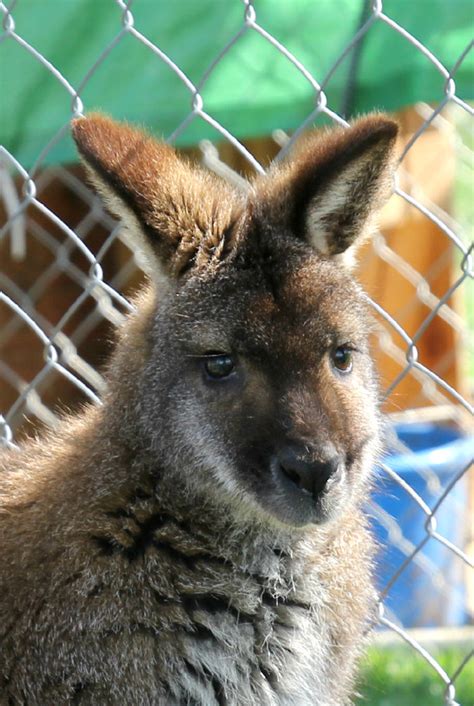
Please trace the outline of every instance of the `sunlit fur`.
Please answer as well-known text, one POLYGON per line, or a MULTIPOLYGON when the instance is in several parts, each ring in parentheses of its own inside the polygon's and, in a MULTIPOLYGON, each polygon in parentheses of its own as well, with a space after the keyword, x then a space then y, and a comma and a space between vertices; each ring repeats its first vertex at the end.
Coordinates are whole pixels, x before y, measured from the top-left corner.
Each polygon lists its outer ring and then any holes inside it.
POLYGON ((350 127, 308 139, 294 160, 255 180, 245 198, 215 177, 193 167, 141 131, 97 115, 76 121, 72 131, 93 182, 148 258, 151 285, 136 299, 136 311, 123 326, 107 374, 109 382, 103 405, 64 420, 59 429, 0 457, 0 641, 0 704, 42 706, 50 704, 192 706, 341 706, 351 703, 355 668, 371 619, 374 601, 371 577, 372 543, 362 511, 380 441, 377 387, 368 349, 370 322, 365 297, 340 260, 363 236, 373 211, 387 193, 397 126, 385 117, 374 114, 350 127), (275 453, 292 443, 309 462, 323 462, 328 448, 336 451, 341 464, 317 497, 309 497, 289 479, 274 473, 275 453), (209 380, 203 362, 208 352, 232 354, 236 367, 226 380, 209 380), (349 343, 354 350, 352 372, 337 371, 331 355, 335 347, 349 343))

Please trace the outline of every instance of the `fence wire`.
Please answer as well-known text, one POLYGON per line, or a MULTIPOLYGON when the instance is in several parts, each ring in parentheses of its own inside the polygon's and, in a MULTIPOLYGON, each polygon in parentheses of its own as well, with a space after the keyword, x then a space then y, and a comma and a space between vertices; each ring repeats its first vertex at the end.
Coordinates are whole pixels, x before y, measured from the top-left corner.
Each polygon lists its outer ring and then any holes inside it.
MULTIPOLYGON (((264 173, 265 169, 246 141, 238 139, 207 110, 203 89, 222 61, 230 61, 245 34, 256 33, 298 71, 311 87, 314 107, 292 135, 276 129, 273 136, 275 160, 283 158, 297 138, 323 116, 344 127, 348 123, 329 102, 326 90, 341 63, 351 56, 353 63, 365 37, 383 23, 428 61, 444 80, 436 105, 416 104, 418 123, 401 152, 399 176, 392 200, 400 199, 406 212, 416 214, 417 222, 434 227, 450 246, 422 272, 400 253, 383 230, 377 234, 365 258, 369 263, 375 259, 397 272, 413 292, 398 310, 387 311, 374 296, 372 303, 379 322, 375 348, 392 363, 393 377, 384 381, 386 399, 394 405, 405 380, 415 381, 418 392, 411 400, 415 420, 422 403, 464 426, 467 414, 472 412, 468 389, 447 374, 460 350, 469 346, 467 327, 457 302, 473 276, 473 246, 469 244, 465 226, 425 192, 406 167, 426 134, 447 135, 461 170, 472 167, 472 152, 463 141, 460 127, 474 111, 457 93, 456 74, 474 45, 466 46, 453 66, 444 66, 432 51, 385 13, 383 0, 368 3, 357 32, 324 76, 313 76, 300 60, 259 22, 258 6, 247 0, 242 3, 242 19, 234 34, 196 83, 134 22, 133 1, 110 0, 113 36, 91 66, 83 67, 83 79, 73 86, 62 66, 57 66, 15 31, 15 8, 21 1, 0 4, 3 28, 0 43, 15 43, 57 81, 73 119, 89 109, 83 102, 84 91, 107 59, 126 38, 142 44, 149 51, 148 62, 164 62, 187 90, 190 111, 167 139, 173 144, 193 121, 206 121, 222 139, 217 145, 204 140, 199 147, 199 156, 206 166, 245 189, 245 182, 235 169, 236 154, 249 172, 264 173), (420 361, 419 347, 433 323, 441 321, 452 334, 452 343, 432 367, 420 361), (454 272, 441 295, 434 284, 446 265, 454 272), (404 324, 421 305, 424 315, 414 331, 406 332, 404 324), (225 145, 232 146, 233 161, 229 160, 225 145)), ((57 426, 60 406, 79 399, 98 404, 105 383, 98 369, 109 351, 106 345, 91 355, 90 342, 107 336, 131 308, 126 296, 140 279, 141 263, 132 252, 120 227, 104 210, 75 167, 44 167, 46 158, 70 128, 67 120, 44 146, 31 168, 26 169, 5 146, 0 146, 0 189, 5 217, 0 233, 0 253, 5 264, 0 271, 0 441, 9 448, 25 433, 41 425, 57 426), (62 204, 74 200, 76 220, 72 223, 62 204), (60 286, 65 295, 62 305, 56 296, 60 286)), ((380 625, 394 632, 432 667, 433 673, 444 685, 445 703, 455 706, 457 680, 474 653, 469 651, 453 673, 446 673, 433 654, 417 642, 400 617, 399 607, 387 601, 411 568, 430 578, 429 591, 439 594, 437 609, 458 590, 467 615, 473 607, 472 548, 474 537, 469 535, 468 511, 472 509, 472 480, 468 480, 469 462, 444 485, 428 466, 418 471, 429 493, 422 493, 386 462, 381 469, 381 483, 405 496, 419 531, 416 539, 407 535, 401 523, 374 501, 368 510, 386 533, 389 545, 398 551, 396 566, 392 566, 380 586, 380 625), (442 507, 454 501, 450 511, 465 521, 457 540, 447 537, 438 522, 442 507), (444 548, 444 560, 437 562, 424 549, 434 541, 444 548), (450 582, 452 572, 457 575, 456 587, 450 582)))

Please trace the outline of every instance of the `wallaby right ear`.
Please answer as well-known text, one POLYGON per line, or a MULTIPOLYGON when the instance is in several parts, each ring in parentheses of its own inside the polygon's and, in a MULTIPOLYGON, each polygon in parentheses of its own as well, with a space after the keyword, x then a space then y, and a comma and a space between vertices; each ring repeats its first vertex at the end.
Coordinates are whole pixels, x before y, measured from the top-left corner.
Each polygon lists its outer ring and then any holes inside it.
POLYGON ((316 251, 327 258, 347 253, 342 262, 350 263, 352 250, 363 239, 370 227, 372 216, 390 195, 391 177, 394 170, 396 140, 398 128, 394 121, 384 115, 374 114, 360 119, 346 129, 341 128, 315 134, 310 138, 289 162, 270 171, 268 176, 259 178, 255 184, 257 214, 262 221, 278 228, 286 227, 295 237, 305 241, 316 251))
POLYGON ((238 199, 230 186, 213 175, 189 164, 168 145, 160 143, 143 131, 123 123, 119 123, 101 114, 92 114, 72 122, 72 133, 80 154, 94 185, 106 204, 124 223, 132 237, 147 257, 151 277, 177 277, 192 267, 206 266, 211 262, 224 258, 233 244, 231 234, 238 199))

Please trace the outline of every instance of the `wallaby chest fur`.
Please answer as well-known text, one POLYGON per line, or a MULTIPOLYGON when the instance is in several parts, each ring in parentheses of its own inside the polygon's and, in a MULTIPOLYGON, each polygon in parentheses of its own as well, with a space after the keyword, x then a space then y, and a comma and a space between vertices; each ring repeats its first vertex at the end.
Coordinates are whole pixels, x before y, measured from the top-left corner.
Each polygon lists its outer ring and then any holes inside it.
POLYGON ((109 386, 102 406, 63 421, 60 429, 0 456, 0 704, 35 706, 69 704, 189 706, 340 706, 351 703, 355 666, 375 607, 371 577, 372 543, 361 508, 370 484, 370 472, 380 445, 377 388, 368 350, 369 320, 365 299, 343 260, 365 228, 373 208, 382 202, 397 128, 388 119, 375 115, 309 144, 297 159, 253 183, 247 197, 184 163, 173 152, 142 133, 98 115, 76 121, 73 134, 98 190, 123 220, 149 258, 151 283, 123 328, 108 371, 109 386))

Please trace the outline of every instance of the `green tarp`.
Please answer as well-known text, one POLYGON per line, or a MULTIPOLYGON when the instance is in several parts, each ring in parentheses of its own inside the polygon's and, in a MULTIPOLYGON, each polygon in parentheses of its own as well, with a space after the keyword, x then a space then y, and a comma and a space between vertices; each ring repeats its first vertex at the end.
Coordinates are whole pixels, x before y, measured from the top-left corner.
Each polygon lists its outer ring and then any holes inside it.
MULTIPOLYGON (((290 61, 254 30, 248 28, 223 57, 201 89, 205 111, 237 137, 259 136, 278 128, 293 130, 312 112, 315 102, 314 88, 290 61)), ((126 33, 97 67, 80 92, 85 110, 101 109, 117 118, 145 124, 161 136, 169 136, 190 112, 191 93, 171 69, 136 38, 126 33)), ((326 89, 330 107, 338 112, 347 98, 348 77, 352 69, 355 75, 352 109, 359 113, 374 109, 396 109, 418 101, 439 102, 444 94, 444 78, 425 55, 380 18, 368 29, 356 64, 350 55, 332 76, 326 89)), ((122 9, 112 0, 18 0, 12 10, 16 33, 46 57, 76 89, 110 43, 122 29, 122 9)), ((71 115, 71 99, 67 91, 53 75, 11 37, 5 36, 0 46, 0 142, 26 166, 30 166, 71 115)), ((132 6, 136 29, 167 54, 196 85, 228 42, 243 26, 244 4, 238 0, 135 0, 132 6)), ((256 21, 296 57, 318 81, 322 80, 357 30, 364 10, 361 0, 255 0, 256 21)), ((427 47, 449 71, 453 67, 472 36, 473 0, 384 0, 383 12, 427 47)), ((469 52, 456 73, 457 96, 465 100, 473 99, 474 51, 469 52)), ((177 140, 178 144, 192 144, 203 138, 218 139, 218 133, 199 117, 188 124, 177 140)), ((48 163, 75 159, 70 138, 66 133, 45 157, 48 163)))

